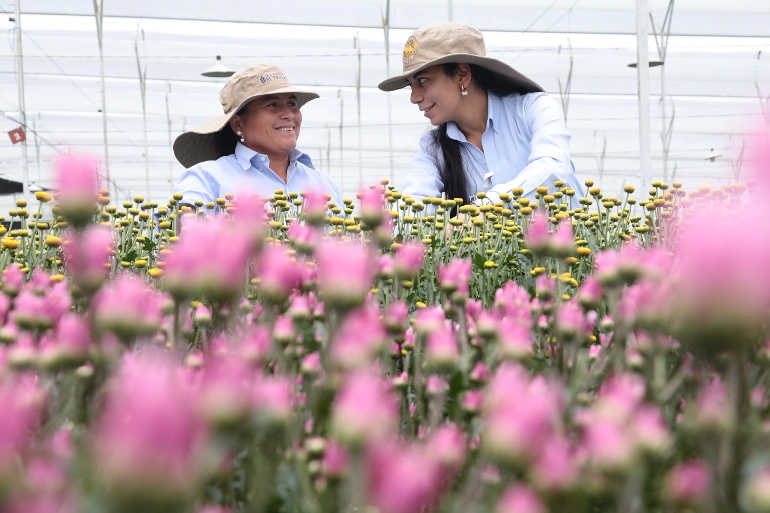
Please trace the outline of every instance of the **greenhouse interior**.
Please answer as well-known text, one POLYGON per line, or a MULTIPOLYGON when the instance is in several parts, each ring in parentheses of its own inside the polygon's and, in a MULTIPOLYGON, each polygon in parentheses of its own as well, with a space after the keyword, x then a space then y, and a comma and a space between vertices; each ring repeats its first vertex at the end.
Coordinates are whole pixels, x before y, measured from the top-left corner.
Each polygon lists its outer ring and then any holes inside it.
MULTIPOLYGON (((407 90, 383 93, 376 84, 400 71, 403 42, 419 25, 451 19, 483 30, 489 56, 505 61, 534 80, 562 105, 571 137, 570 152, 579 179, 592 179, 612 192, 627 184, 641 185, 639 102, 636 62, 636 7, 634 1, 600 0, 398 1, 315 1, 253 2, 245 13, 240 2, 188 3, 106 0, 103 5, 102 40, 105 110, 102 114, 101 62, 94 5, 88 0, 56 2, 25 0, 21 2, 21 49, 16 47, 13 3, 7 3, 2 21, 8 35, 2 61, 2 123, 6 132, 18 127, 20 94, 24 97, 27 132, 26 166, 31 187, 52 188, 52 161, 60 154, 84 154, 99 158, 116 199, 141 194, 157 200, 167 198, 184 169, 170 150, 176 136, 222 113, 217 94, 227 79, 201 76, 221 56, 221 63, 233 70, 264 61, 281 66, 294 85, 318 92, 321 97, 303 108, 304 120, 298 146, 351 197, 360 187, 387 177, 398 188, 409 168, 420 137, 431 126, 409 99, 407 90), (19 54, 23 71, 23 94, 19 92, 19 54)), ((727 3, 714 0, 649 0, 649 114, 651 177, 667 181, 681 180, 687 188, 739 181, 748 135, 770 117, 770 53, 767 49, 770 4, 761 0, 745 0, 727 3)), ((7 139, 2 146, 0 178, 23 182, 25 166, 21 145, 7 139)))

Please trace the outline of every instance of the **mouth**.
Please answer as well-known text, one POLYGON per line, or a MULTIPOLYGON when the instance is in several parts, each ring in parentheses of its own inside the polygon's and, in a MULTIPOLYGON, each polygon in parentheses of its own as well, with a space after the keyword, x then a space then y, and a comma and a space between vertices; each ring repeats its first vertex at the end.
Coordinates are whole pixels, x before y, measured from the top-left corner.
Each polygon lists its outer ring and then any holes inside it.
POLYGON ((420 109, 421 111, 422 113, 423 111, 424 116, 428 117, 428 113, 435 105, 436 104, 431 105, 431 106, 424 109, 420 109))
POLYGON ((280 128, 276 128, 276 130, 284 132, 288 132, 293 133, 295 132, 295 127, 278 127, 280 128))

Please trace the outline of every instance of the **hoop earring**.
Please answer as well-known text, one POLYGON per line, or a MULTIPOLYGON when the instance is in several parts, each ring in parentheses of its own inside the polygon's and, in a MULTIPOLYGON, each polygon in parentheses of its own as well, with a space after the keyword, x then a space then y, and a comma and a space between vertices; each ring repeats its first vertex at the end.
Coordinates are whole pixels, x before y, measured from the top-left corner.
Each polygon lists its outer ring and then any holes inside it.
POLYGON ((245 138, 242 135, 240 131, 239 132, 238 130, 237 135, 240 136, 240 142, 243 143, 245 142, 245 138))
POLYGON ((468 95, 468 91, 466 90, 465 86, 461 85, 461 92, 462 96, 466 96, 468 95))

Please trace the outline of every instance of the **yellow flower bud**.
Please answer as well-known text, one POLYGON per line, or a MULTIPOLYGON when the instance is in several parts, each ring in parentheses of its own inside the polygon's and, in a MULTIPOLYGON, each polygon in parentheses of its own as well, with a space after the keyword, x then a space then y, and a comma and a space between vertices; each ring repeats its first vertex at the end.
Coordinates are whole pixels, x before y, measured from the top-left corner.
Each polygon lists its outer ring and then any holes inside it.
POLYGON ((46 245, 53 247, 57 247, 61 245, 63 243, 62 242, 61 238, 52 235, 48 235, 45 237, 45 241, 46 245))
POLYGON ((16 249, 19 245, 21 243, 17 240, 10 238, 3 238, 0 242, 4 248, 12 249, 16 249))
POLYGON ((39 191, 35 193, 35 198, 39 201, 46 203, 52 200, 52 196, 48 193, 44 191, 39 191))

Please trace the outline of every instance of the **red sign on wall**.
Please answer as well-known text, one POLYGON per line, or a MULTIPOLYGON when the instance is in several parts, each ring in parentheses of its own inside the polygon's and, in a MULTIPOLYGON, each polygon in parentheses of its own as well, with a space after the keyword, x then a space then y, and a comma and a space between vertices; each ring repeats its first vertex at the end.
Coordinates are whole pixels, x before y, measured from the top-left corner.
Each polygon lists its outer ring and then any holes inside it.
POLYGON ((26 141, 26 135, 22 126, 9 131, 8 134, 13 144, 19 143, 25 141, 26 141))

